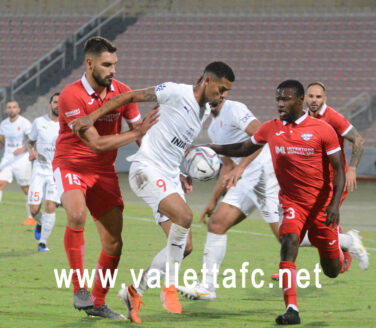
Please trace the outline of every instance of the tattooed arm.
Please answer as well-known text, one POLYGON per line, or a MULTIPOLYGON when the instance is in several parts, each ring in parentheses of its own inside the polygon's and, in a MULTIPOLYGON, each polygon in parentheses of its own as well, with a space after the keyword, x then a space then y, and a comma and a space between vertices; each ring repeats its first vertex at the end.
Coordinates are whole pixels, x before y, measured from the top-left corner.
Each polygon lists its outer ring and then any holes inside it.
POLYGON ((94 124, 95 121, 112 111, 121 106, 134 102, 157 102, 157 97, 155 93, 154 87, 150 87, 152 88, 136 90, 123 93, 112 99, 102 106, 93 112, 86 116, 77 119, 71 122, 71 127, 74 133, 78 135, 79 133, 84 131, 94 124))
POLYGON ((351 191, 357 188, 356 177, 356 169, 362 156, 364 150, 364 146, 365 142, 358 132, 355 127, 350 128, 352 129, 343 137, 352 143, 352 154, 351 159, 349 165, 348 171, 346 174, 346 188, 351 191))

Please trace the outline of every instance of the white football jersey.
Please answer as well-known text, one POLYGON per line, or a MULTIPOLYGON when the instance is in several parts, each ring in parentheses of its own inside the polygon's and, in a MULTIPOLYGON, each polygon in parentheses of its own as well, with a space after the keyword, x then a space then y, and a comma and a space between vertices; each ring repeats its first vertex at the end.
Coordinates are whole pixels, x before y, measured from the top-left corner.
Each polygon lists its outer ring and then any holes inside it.
POLYGON ((29 135, 29 139, 36 142, 36 149, 38 153, 38 159, 34 163, 34 165, 40 166, 43 168, 52 168, 52 161, 54 156, 56 140, 58 136, 59 130, 59 122, 52 121, 49 117, 47 113, 46 115, 39 117, 35 119, 32 125, 31 131, 29 135))
POLYGON ((202 124, 210 114, 210 109, 206 108, 202 109, 204 113, 200 119, 200 107, 195 98, 192 85, 178 84, 170 82, 166 82, 155 87, 155 91, 160 108, 160 115, 159 120, 146 134, 142 140, 141 146, 137 153, 127 158, 128 161, 134 161, 154 164, 167 175, 173 177, 180 173, 180 166, 186 150, 190 147, 202 128, 202 124))
MULTIPOLYGON (((218 144, 229 144, 241 142, 248 140, 250 137, 245 131, 248 125, 256 118, 246 105, 237 101, 225 100, 225 101, 217 117, 213 118, 208 129, 208 134, 213 143, 218 144)), ((251 163, 246 170, 257 165, 262 165, 269 172, 273 169, 270 151, 268 145, 265 145, 260 153, 251 163)), ((238 165, 243 158, 234 157, 231 159, 238 165)))
POLYGON ((12 161, 22 157, 25 155, 24 153, 17 156, 14 156, 13 152, 17 149, 22 147, 26 145, 27 137, 30 132, 31 128, 31 123, 25 118, 19 115, 16 121, 11 122, 9 118, 3 120, 0 124, 0 134, 5 136, 5 147, 3 159, 7 161, 12 161))

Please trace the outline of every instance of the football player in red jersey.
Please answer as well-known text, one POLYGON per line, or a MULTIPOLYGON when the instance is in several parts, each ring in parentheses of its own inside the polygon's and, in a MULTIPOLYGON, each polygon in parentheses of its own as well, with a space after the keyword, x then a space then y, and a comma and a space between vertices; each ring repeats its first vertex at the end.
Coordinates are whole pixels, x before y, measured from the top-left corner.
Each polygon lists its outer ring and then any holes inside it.
POLYGON ((123 205, 118 179, 114 164, 117 153, 117 148, 140 139, 157 120, 157 110, 152 110, 146 118, 142 121, 136 104, 129 104, 121 107, 105 116, 77 137, 70 128, 70 122, 77 117, 85 116, 121 93, 131 89, 114 78, 117 60, 116 49, 111 42, 101 37, 92 37, 86 43, 84 48, 86 71, 82 78, 64 88, 59 98, 59 118, 60 128, 53 164, 54 175, 60 199, 67 215, 67 224, 64 239, 64 244, 70 267, 74 272, 72 278, 74 294, 74 307, 80 310, 84 309, 88 315, 124 320, 124 316, 110 309, 104 302, 109 287, 102 288, 99 272, 101 269, 104 276, 108 270, 113 274, 118 265, 122 248, 122 240, 121 236, 123 221, 122 217, 123 205), (83 274, 85 245, 84 236, 87 208, 88 208, 96 224, 102 245, 102 250, 98 261, 96 277, 91 295, 85 287, 79 285, 78 270, 83 274), (121 134, 121 120, 124 116, 131 130, 121 134))
POLYGON ((332 126, 336 132, 342 149, 342 154, 345 161, 346 175, 346 188, 343 197, 343 201, 348 191, 352 191, 357 188, 356 177, 356 169, 363 154, 365 141, 360 135, 356 128, 341 114, 326 104, 326 96, 325 92, 326 90, 324 84, 320 82, 312 82, 307 86, 306 91, 305 101, 308 107, 309 115, 316 118, 324 120, 332 126), (345 139, 352 143, 352 154, 349 166, 348 167, 343 147, 344 139, 345 139))
MULTIPOLYGON (((364 140, 357 131, 345 117, 326 104, 325 85, 321 82, 311 82, 306 89, 305 101, 308 107, 308 112, 310 116, 323 120, 329 124, 336 131, 341 150, 342 156, 344 160, 346 176, 346 186, 341 199, 341 205, 347 195, 348 190, 353 191, 356 187, 356 168, 362 156, 364 148, 364 140), (344 150, 344 138, 352 143, 352 155, 349 168, 348 168, 344 150)), ((351 230, 345 233, 339 225, 339 242, 341 247, 344 252, 347 261, 351 262, 352 255, 356 259, 361 269, 366 270, 369 264, 368 254, 362 243, 358 230, 351 230)), ((307 233, 299 246, 311 246, 307 233)), ((274 279, 278 279, 278 273, 271 276, 274 279)))
POLYGON ((279 118, 264 123, 249 141, 235 144, 223 145, 206 145, 218 153, 225 156, 248 156, 268 142, 270 148, 275 172, 281 189, 279 194, 280 202, 283 208, 283 220, 279 230, 281 245, 281 257, 280 268, 290 274, 282 274, 282 284, 286 309, 286 313, 277 317, 276 322, 283 325, 300 323, 296 291, 296 267, 295 262, 298 252, 299 243, 307 230, 312 244, 318 248, 321 265, 325 274, 329 277, 335 278, 346 264, 341 250, 338 243, 339 208, 345 184, 345 175, 344 164, 337 136, 334 130, 326 123, 311 117, 303 110, 304 94, 304 89, 300 82, 295 80, 286 80, 277 87, 276 96, 279 118), (330 164, 334 173, 330 174, 330 164))
MULTIPOLYGON (((356 177, 356 168, 359 163, 364 150, 364 146, 365 142, 355 127, 341 114, 326 104, 326 100, 325 87, 323 83, 317 81, 309 84, 306 89, 305 101, 308 107, 309 115, 318 119, 323 120, 333 127, 336 132, 341 148, 342 156, 344 160, 346 176, 346 186, 342 196, 341 205, 346 198, 348 191, 352 191, 357 188, 356 177), (352 154, 349 166, 347 162, 344 150, 344 138, 352 143, 352 154)), ((347 251, 356 259, 361 269, 366 270, 369 264, 368 255, 357 230, 353 230, 343 233, 342 229, 339 225, 339 240, 342 250, 347 251)), ((306 237, 302 243, 310 244, 306 237)), ((351 260, 351 257, 346 256, 351 260)))

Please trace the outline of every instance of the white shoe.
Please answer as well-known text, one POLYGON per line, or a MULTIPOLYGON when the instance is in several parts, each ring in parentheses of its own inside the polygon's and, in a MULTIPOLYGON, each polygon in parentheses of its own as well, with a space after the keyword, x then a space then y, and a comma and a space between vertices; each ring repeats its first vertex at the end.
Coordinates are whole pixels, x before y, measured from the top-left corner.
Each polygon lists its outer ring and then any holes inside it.
POLYGON ((206 288, 199 282, 195 282, 195 285, 191 287, 182 286, 178 286, 177 289, 181 295, 189 299, 194 300, 200 300, 213 301, 216 299, 216 295, 215 291, 213 292, 206 288))
POLYGON ((351 230, 346 233, 347 234, 351 236, 353 241, 349 249, 350 254, 355 258, 359 265, 362 270, 367 270, 369 265, 369 259, 368 254, 363 244, 360 236, 359 235, 359 231, 355 230, 351 230))

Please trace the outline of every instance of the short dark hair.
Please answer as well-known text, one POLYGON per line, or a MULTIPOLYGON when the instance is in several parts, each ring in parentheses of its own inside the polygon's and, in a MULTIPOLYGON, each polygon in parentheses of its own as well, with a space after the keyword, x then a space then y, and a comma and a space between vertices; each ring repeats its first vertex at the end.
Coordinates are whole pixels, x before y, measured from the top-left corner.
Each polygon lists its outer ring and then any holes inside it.
POLYGON ((309 83, 306 88, 307 91, 311 86, 317 85, 321 87, 323 90, 325 94, 326 89, 324 83, 323 83, 319 81, 314 81, 316 82, 309 83))
POLYGON ((59 96, 61 94, 58 92, 54 93, 50 98, 49 103, 51 104, 53 100, 53 99, 55 96, 59 96))
POLYGON ((277 90, 280 89, 286 89, 288 88, 294 90, 296 96, 299 97, 304 97, 305 93, 303 85, 298 81, 296 80, 286 80, 284 81, 278 85, 277 90))
POLYGON ((213 62, 206 66, 204 73, 210 73, 214 75, 220 79, 224 77, 229 81, 232 82, 236 81, 235 80, 235 76, 233 71, 230 66, 223 62, 217 61, 213 62))
POLYGON ((117 51, 117 49, 112 43, 112 42, 100 36, 93 36, 86 41, 84 48, 84 53, 85 55, 90 54, 99 55, 103 52, 108 52, 113 53, 117 51))

